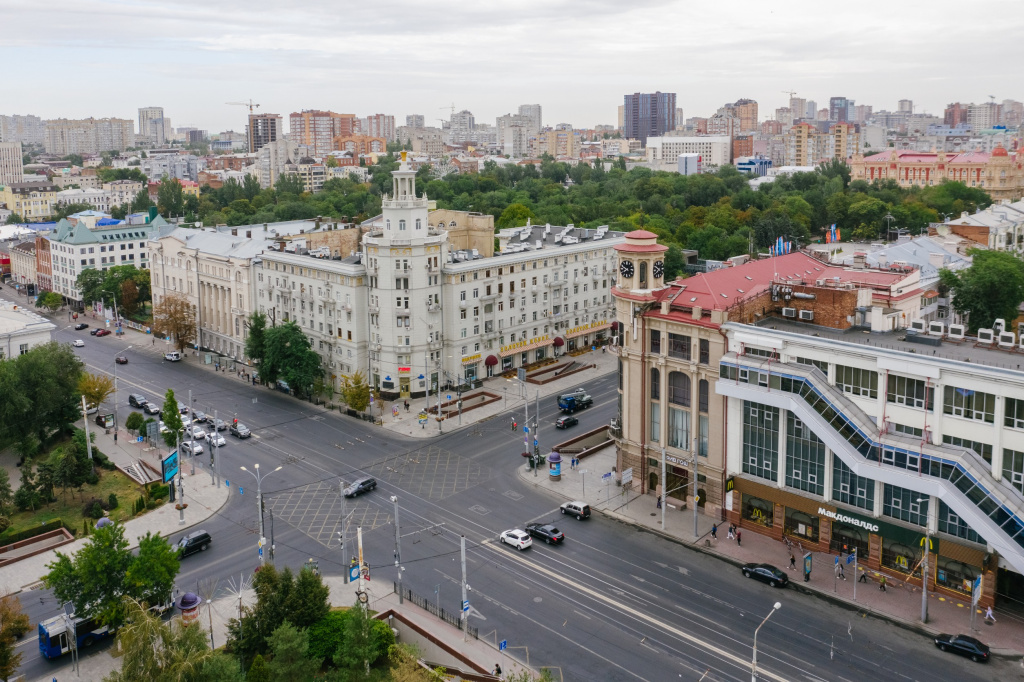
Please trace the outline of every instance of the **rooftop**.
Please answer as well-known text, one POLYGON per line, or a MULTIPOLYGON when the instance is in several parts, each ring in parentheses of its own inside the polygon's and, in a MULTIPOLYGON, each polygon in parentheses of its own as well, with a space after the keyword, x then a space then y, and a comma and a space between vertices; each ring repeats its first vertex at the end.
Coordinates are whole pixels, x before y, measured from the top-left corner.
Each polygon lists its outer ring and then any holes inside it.
POLYGON ((273 240, 262 236, 248 238, 227 233, 187 228, 178 228, 160 237, 170 237, 182 242, 185 248, 196 249, 201 252, 224 257, 246 259, 255 257, 274 245, 273 240))
MULTIPOLYGON (((564 227, 547 225, 532 225, 528 223, 527 226, 501 229, 498 234, 501 248, 500 256, 529 251, 542 251, 548 249, 556 249, 583 243, 600 245, 603 240, 618 242, 625 237, 625 233, 610 230, 607 225, 592 229, 577 228, 571 224, 564 227)), ((657 236, 647 232, 652 238, 657 236)))

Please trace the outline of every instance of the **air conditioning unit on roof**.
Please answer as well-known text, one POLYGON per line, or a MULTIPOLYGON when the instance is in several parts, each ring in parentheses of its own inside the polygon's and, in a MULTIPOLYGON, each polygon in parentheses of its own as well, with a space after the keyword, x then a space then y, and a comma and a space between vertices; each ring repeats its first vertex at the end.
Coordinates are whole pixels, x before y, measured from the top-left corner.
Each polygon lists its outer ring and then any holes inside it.
POLYGON ((803 321, 812 321, 814 318, 814 312, 811 310, 799 310, 799 319, 803 321))
POLYGON ((796 309, 789 307, 784 307, 782 310, 782 316, 790 318, 796 318, 796 309))

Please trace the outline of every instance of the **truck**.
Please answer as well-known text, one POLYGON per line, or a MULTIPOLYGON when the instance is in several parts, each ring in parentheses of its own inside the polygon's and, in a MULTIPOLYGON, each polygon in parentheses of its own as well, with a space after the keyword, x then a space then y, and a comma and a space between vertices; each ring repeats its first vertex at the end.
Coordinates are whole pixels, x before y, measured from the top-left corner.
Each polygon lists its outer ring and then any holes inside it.
POLYGON ((563 413, 570 414, 578 410, 584 409, 592 405, 593 401, 592 397, 584 392, 578 391, 558 396, 558 407, 563 413))

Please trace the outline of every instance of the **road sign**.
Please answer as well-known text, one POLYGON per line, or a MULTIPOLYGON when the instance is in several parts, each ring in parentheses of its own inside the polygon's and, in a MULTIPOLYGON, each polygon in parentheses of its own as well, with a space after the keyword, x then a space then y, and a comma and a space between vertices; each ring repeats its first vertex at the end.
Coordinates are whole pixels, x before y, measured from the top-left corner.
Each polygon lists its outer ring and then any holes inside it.
POLYGON ((533 443, 535 447, 539 445, 538 440, 536 439, 534 439, 533 443))
POLYGON ((143 436, 139 436, 137 437, 136 438, 136 442, 140 443, 144 441, 145 437, 143 436))
POLYGON ((469 601, 465 599, 462 603, 463 607, 463 612, 468 612, 470 607, 469 601))
POLYGON ((631 467, 626 469, 622 473, 622 485, 626 485, 632 482, 633 474, 633 468, 631 467))
POLYGON ((840 557, 836 556, 834 560, 834 566, 838 567, 838 566, 840 562, 840 557))
POLYGON ((353 565, 350 569, 349 577, 350 581, 357 581, 359 578, 359 565, 353 565))
POLYGON ((611 477, 611 472, 608 472, 604 474, 603 473, 601 478, 606 481, 610 479, 611 477))
POLYGON ((503 651, 507 649, 507 640, 503 639, 499 644, 499 651, 503 651))
POLYGON ((448 394, 446 395, 446 399, 450 401, 451 400, 451 396, 452 395, 448 394))
POLYGON ((530 430, 528 426, 524 426, 523 429, 524 433, 529 433, 530 431, 530 430))
POLYGON ((517 373, 517 377, 520 382, 525 382, 527 377, 527 373, 525 368, 518 368, 517 373))
POLYGON ((852 553, 847 556, 845 564, 849 565, 855 562, 856 560, 856 553, 852 553))
POLYGON ((240 485, 239 490, 240 495, 244 495, 244 490, 240 485))

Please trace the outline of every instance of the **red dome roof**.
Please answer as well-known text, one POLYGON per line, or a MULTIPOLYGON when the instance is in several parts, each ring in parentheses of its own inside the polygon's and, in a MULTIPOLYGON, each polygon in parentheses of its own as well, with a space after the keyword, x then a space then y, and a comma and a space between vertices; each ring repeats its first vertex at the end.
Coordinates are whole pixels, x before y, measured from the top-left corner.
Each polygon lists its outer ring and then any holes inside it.
POLYGON ((657 235, 651 232, 642 229, 633 231, 627 233, 625 239, 656 239, 657 235))
POLYGON ((996 146, 992 152, 992 156, 995 157, 999 156, 1000 157, 1007 157, 1008 153, 1006 149, 1001 146, 996 146))

